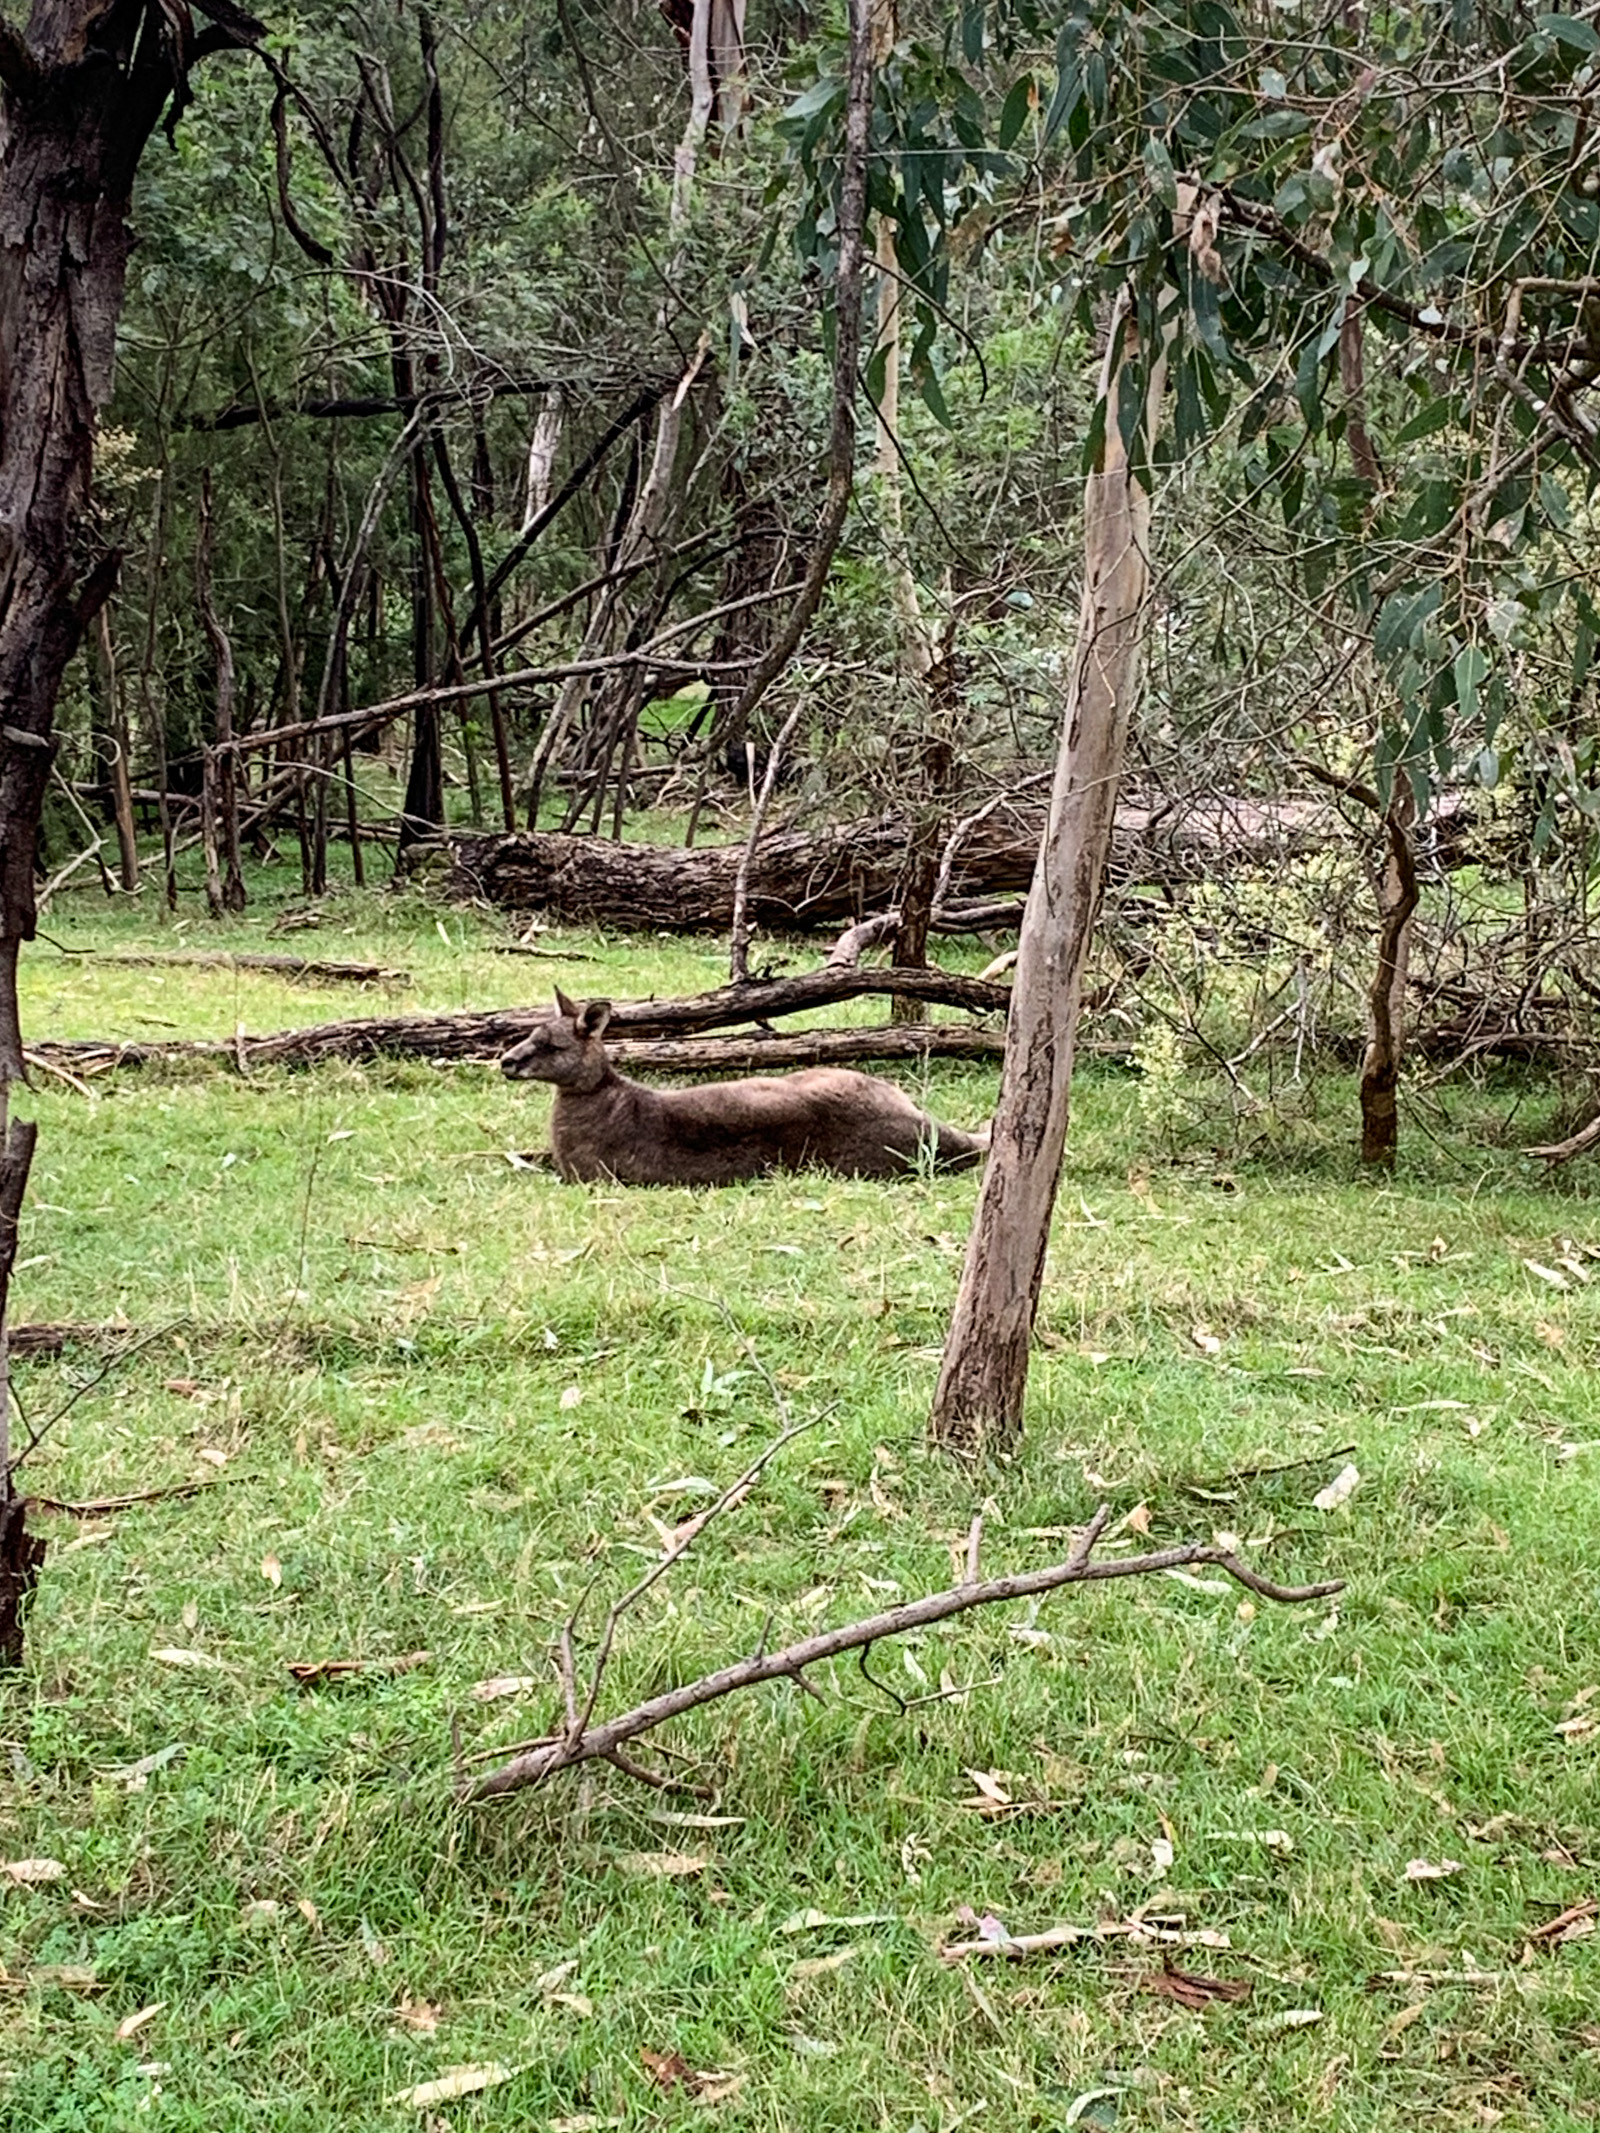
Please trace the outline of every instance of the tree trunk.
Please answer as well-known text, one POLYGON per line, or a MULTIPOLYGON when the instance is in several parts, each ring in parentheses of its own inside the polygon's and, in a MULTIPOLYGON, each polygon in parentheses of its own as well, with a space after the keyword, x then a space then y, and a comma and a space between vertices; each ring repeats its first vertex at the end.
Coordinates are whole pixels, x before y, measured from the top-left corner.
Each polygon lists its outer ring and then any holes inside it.
MULTIPOLYGON (((1088 477, 1085 496, 1085 579, 1063 737, 1047 823, 1022 927, 1008 1027, 1006 1060, 991 1146, 931 1415, 931 1436, 941 1447, 967 1455, 1008 1446, 1020 1435, 1031 1339, 1065 1140, 1081 990, 1113 827, 1128 727, 1136 693, 1149 577, 1149 493, 1131 469, 1118 418, 1122 383, 1139 358, 1135 317, 1126 295, 1113 319, 1099 396, 1104 428, 1099 470, 1088 477)), ((1148 351, 1143 412, 1146 439, 1154 436, 1164 382, 1164 350, 1148 351)))
POLYGON ((0 18, 0 626, 0 1134, 0 1655, 21 1657, 23 1608, 43 1551, 28 1535, 9 1444, 10 1392, 3 1365, 9 1282, 36 1128, 9 1124, 9 1088, 25 1075, 15 978, 19 948, 37 929, 33 873, 43 798, 54 751, 53 713, 66 666, 115 583, 118 556, 92 553, 84 539, 96 413, 110 395, 126 264, 131 246, 128 212, 134 175, 150 132, 173 91, 183 96, 186 59, 252 38, 260 28, 227 0, 207 0, 204 10, 215 25, 194 41, 189 18, 139 0, 35 0, 24 34, 0 18))
POLYGON ((236 674, 233 647, 214 602, 212 583, 212 507, 210 473, 206 470, 202 478, 196 569, 198 602, 204 627, 216 664, 214 746, 203 750, 202 821, 208 905, 212 918, 243 912, 246 902, 239 839, 237 792, 238 760, 233 750, 236 674))
POLYGON ((1362 1129, 1361 1160, 1364 1165, 1393 1170, 1398 1146, 1398 1084, 1405 1044, 1406 994, 1414 914, 1420 899, 1415 856, 1415 797, 1402 769, 1383 821, 1388 845, 1381 896, 1378 959, 1368 997, 1368 1038, 1361 1071, 1360 1098, 1362 1129))
POLYGON ((11 1402, 7 1316, 10 1279, 18 1248, 18 1224, 37 1138, 37 1127, 32 1122, 8 1121, 4 1085, 0 1083, 0 1477, 4 1477, 0 1498, 0 1666, 15 1666, 23 1658, 24 1618, 44 1558, 45 1543, 27 1533, 26 1502, 13 1488, 13 1456, 9 1428, 11 1402))
POLYGON ((118 840, 121 887, 130 894, 138 892, 140 881, 136 828, 133 810, 128 723, 120 689, 108 604, 97 617, 99 662, 106 707, 106 740, 109 757, 108 777, 118 840))

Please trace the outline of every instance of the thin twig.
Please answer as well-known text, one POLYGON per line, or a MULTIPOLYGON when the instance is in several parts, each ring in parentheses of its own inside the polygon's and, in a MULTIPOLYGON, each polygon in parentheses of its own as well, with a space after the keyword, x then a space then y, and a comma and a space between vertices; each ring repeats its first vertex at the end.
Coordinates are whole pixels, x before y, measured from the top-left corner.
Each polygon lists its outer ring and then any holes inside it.
POLYGON ((1187 1493, 1221 1491, 1227 1484, 1275 1476, 1324 1465, 1353 1454, 1358 1448, 1353 1442, 1337 1448, 1330 1448, 1293 1460, 1276 1464, 1240 1468, 1214 1480, 1181 1483, 1180 1487, 1187 1493))
POLYGON ((741 855, 735 879, 731 928, 730 981, 737 984, 747 980, 749 940, 747 917, 749 878, 753 859, 779 769, 783 751, 805 707, 803 701, 794 707, 772 744, 761 788, 753 810, 748 836, 741 855))
POLYGON ((117 1496, 81 1501, 70 1501, 32 1495, 28 1501, 36 1509, 81 1519, 104 1515, 144 1505, 193 1497, 229 1483, 253 1477, 240 1474, 231 1474, 117 1496))
POLYGON ((167 1337, 183 1321, 174 1320, 109 1355, 93 1376, 77 1387, 57 1410, 29 1433, 29 1443, 10 1460, 9 1471, 14 1474, 54 1427, 90 1392, 94 1390, 122 1363, 167 1337))
MULTIPOLYGON (((569 1709, 568 1743, 576 1744, 586 1736, 619 1623, 624 1615, 683 1557, 705 1529, 720 1513, 743 1499, 771 1459, 793 1439, 814 1426, 819 1417, 789 1425, 718 1498, 684 1538, 680 1540, 634 1585, 609 1608, 592 1666, 587 1693, 576 1718, 569 1709)), ((570 1654, 571 1617, 563 1630, 563 1648, 570 1654)))

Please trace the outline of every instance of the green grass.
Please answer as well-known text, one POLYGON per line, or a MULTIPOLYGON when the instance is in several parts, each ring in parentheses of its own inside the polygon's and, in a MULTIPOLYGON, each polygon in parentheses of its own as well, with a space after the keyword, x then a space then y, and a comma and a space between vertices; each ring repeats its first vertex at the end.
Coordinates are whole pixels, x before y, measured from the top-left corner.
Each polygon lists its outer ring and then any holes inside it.
MULTIPOLYGON (((392 1066, 301 1074, 123 1074, 84 1098, 45 1078, 29 1101, 43 1129, 15 1299, 21 1318, 125 1319, 153 1341, 85 1394, 32 1462, 31 1487, 70 1500, 206 1479, 207 1494, 80 1522, 56 1516, 24 1674, 0 1686, 0 1859, 59 1859, 62 1880, 0 1893, 0 2128, 39 2133, 144 2127, 332 2133, 427 2122, 386 2097, 453 2064, 501 2061, 516 2080, 438 2110, 451 2127, 525 2129, 566 2122, 798 2129, 1442 2127, 1576 2128, 1600 2113, 1595 1939, 1522 1958, 1528 1931, 1596 1887, 1595 1735, 1556 1727, 1600 1705, 1600 1434, 1593 1393, 1600 1296, 1529 1273, 1600 1237, 1585 1173, 1552 1179, 1489 1144, 1506 1089, 1449 1092, 1389 1187, 1352 1179, 1347 1091, 1243 1153, 1161 1155, 1126 1076, 1081 1078, 1020 1456, 973 1479, 923 1446, 925 1416, 975 1190, 971 1178, 878 1185, 806 1177, 714 1194, 571 1190, 504 1157, 542 1142, 548 1096, 484 1070, 392 1066), (591 1578, 600 1598, 633 1582, 671 1525, 749 1460, 778 1424, 746 1340, 811 1430, 636 1614, 606 1684, 609 1708, 775 1640, 943 1585, 976 1503, 986 1507, 985 1568, 1041 1565, 1103 1495, 1162 1540, 1233 1529, 1270 1574, 1350 1580, 1339 1606, 1286 1611, 1163 1578, 965 1618, 873 1662, 904 1698, 971 1682, 970 1696, 900 1713, 853 1669, 719 1705, 675 1733, 738 1824, 704 1831, 658 1818, 695 1807, 605 1774, 477 1810, 451 1804, 453 1732, 464 1755, 542 1731, 554 1713, 550 1639, 591 1578), (1229 1939, 1178 1962, 1254 1983, 1249 2001, 1193 2013, 1140 1987, 1158 1957, 1114 1940, 1015 1966, 945 1967, 935 1953, 965 1905, 1020 1932, 1153 1910, 1229 1939), (422 1651, 424 1665, 301 1690, 289 1662, 422 1651), (714 2103, 654 2083, 643 2051, 742 2078, 714 2103), (1350 1444, 1363 1481, 1343 1511, 1311 1506, 1350 1444), (1368 1986, 1374 1972, 1476 1969, 1490 1982, 1368 1986), (998 1774, 1024 1812, 981 1815, 970 1770, 998 1774), (695 1874, 638 1872, 640 1853, 703 1856, 695 1874), (473 1685, 507 1674, 541 1685, 485 1705, 473 1685), (1414 1858, 1461 1863, 1445 1880, 1407 1880, 1414 1858), (807 1909, 872 1924, 784 1930, 807 1909)), ((320 930, 281 944, 404 963, 411 1007, 485 1006, 569 991, 676 992, 718 980, 718 944, 551 936, 570 963, 493 956, 494 922, 379 897, 335 899, 320 930)), ((223 1035, 364 1011, 352 993, 227 973, 121 968, 39 944, 25 959, 30 1035, 223 1035)), ((45 922, 68 949, 175 944, 171 926, 69 896, 45 922)), ((16 1368, 29 1415, 49 1415, 97 1366, 84 1352, 16 1368)), ((943 1068, 911 1081, 961 1123, 986 1112, 993 1075, 943 1068)), ((181 941, 270 947, 271 880, 248 922, 181 941)))

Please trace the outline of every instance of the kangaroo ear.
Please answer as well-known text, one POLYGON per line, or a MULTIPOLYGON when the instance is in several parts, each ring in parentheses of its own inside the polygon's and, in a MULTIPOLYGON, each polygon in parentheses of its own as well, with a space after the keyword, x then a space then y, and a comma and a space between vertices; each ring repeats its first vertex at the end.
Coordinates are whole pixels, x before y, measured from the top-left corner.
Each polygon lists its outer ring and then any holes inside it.
POLYGON ((578 1007, 560 988, 555 987, 555 1000, 559 1012, 567 1018, 576 1021, 581 1013, 578 1007))
POLYGON ((612 1004, 609 1000, 597 999, 589 1002, 578 1012, 577 1024, 580 1035, 596 1039, 602 1035, 612 1016, 612 1004))

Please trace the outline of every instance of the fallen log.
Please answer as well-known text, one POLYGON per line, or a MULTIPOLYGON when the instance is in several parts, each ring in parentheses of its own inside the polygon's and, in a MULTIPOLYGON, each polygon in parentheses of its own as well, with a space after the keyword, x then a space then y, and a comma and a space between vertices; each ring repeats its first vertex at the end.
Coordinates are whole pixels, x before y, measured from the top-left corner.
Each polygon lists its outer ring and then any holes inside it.
POLYGON ((78 1322, 23 1322, 8 1329, 11 1356, 47 1359, 59 1356, 68 1346, 119 1347, 137 1338, 136 1329, 125 1325, 78 1322))
MULTIPOLYGON (((265 1065, 307 1066, 334 1059, 361 1061, 387 1057, 456 1061, 493 1061, 526 1035, 547 1010, 543 1007, 449 1014, 361 1018, 252 1037, 242 1033, 232 1040, 173 1040, 124 1044, 99 1040, 59 1040, 29 1046, 26 1057, 46 1067, 87 1077, 124 1067, 203 1061, 225 1061, 243 1072, 265 1065)), ((661 1038, 687 1035, 809 1011, 872 995, 901 994, 973 1013, 1003 1015, 1010 999, 1007 987, 936 969, 898 970, 891 968, 822 970, 722 988, 685 999, 621 1002, 614 1007, 610 1028, 618 1037, 661 1038)))
POLYGON ((1564 1163, 1584 1154, 1600 1143, 1600 1113, 1583 1127, 1565 1139, 1553 1143, 1530 1146, 1526 1152, 1530 1155, 1554 1164, 1564 1163))
POLYGON ((167 952, 121 952, 98 955, 94 959, 103 963, 134 967, 183 966, 198 968, 227 968, 285 976, 290 979, 333 982, 380 983, 387 986, 408 987, 412 981, 408 971, 365 962, 317 959, 280 954, 214 951, 171 951, 167 952))
MULTIPOLYGON (((686 850, 546 832, 459 837, 416 850, 413 867, 441 870, 448 893, 566 922, 602 925, 620 930, 726 934, 730 928, 743 843, 686 850)), ((1260 801, 1222 794, 1154 805, 1130 799, 1118 807, 1108 874, 1111 884, 1177 887, 1249 868, 1279 865, 1349 834, 1323 801, 1260 801)), ((907 820, 886 816, 823 829, 779 831, 761 840, 750 864, 747 909, 751 921, 779 933, 845 926, 896 904, 914 832, 907 820)), ((973 823, 955 851, 941 907, 947 912, 1025 893, 1031 882, 1043 818, 1043 807, 1021 799, 973 823)), ((1454 818, 1436 825, 1444 837, 1454 818)))
POLYGON ((607 1050, 620 1067, 663 1073, 734 1075, 753 1072, 781 1072, 803 1067, 942 1058, 993 1059, 1004 1055, 1004 1031, 962 1024, 886 1024, 859 1028, 809 1030, 783 1035, 764 1034, 655 1039, 607 1037, 607 1050))

